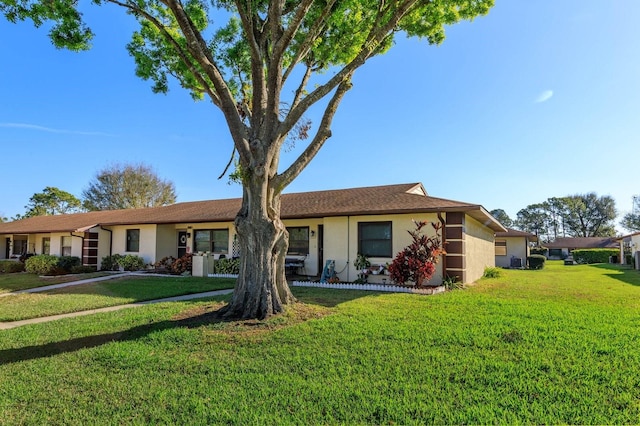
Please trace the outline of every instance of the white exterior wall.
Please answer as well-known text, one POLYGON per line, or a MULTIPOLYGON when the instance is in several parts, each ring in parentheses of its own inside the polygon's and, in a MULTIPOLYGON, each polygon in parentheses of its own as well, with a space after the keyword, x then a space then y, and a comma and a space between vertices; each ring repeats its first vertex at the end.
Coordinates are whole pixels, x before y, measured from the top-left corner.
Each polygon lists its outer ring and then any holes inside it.
POLYGON ((157 228, 156 255, 154 262, 169 256, 177 257, 177 230, 175 225, 158 225, 157 228))
MULTIPOLYGON (((68 232, 64 233, 54 233, 48 234, 50 237, 50 255, 62 256, 62 237, 66 237, 71 236, 71 256, 78 257, 82 259, 82 247, 83 239, 78 236, 73 236, 68 232)), ((41 245, 41 237, 39 242, 41 245)), ((31 243, 31 240, 28 242, 31 243)))
POLYGON ((116 254, 125 255, 129 254, 142 257, 145 263, 154 263, 156 260, 156 233, 157 225, 152 224, 150 225, 137 225, 117 226, 111 227, 113 244, 112 249, 112 254, 116 254), (126 238, 127 230, 131 229, 140 229, 139 252, 126 252, 126 238))
POLYGON ((506 240, 506 256, 495 255, 495 266, 506 268, 511 267, 511 256, 522 259, 522 265, 526 266, 526 260, 529 251, 526 237, 495 237, 496 240, 506 240))
MULTIPOLYGON (((383 222, 390 221, 392 229, 392 257, 372 257, 368 260, 373 264, 384 264, 391 263, 395 255, 411 242, 411 236, 406 232, 415 229, 412 219, 418 221, 425 220, 429 222, 439 222, 436 214, 419 215, 410 214, 404 215, 353 216, 347 217, 324 218, 324 260, 336 260, 336 265, 335 269, 340 279, 344 281, 354 281, 359 277, 354 265, 358 252, 358 222, 383 222)), ((435 275, 428 284, 438 285, 442 283, 442 263, 439 262, 435 275)), ((368 281, 380 283, 384 280, 390 284, 389 276, 383 275, 369 275, 368 281)), ((430 225, 422 229, 429 235, 434 235, 434 230, 430 225)))
POLYGON ((483 276, 485 267, 495 267, 495 261, 494 231, 469 216, 466 216, 465 223, 466 232, 465 239, 466 277, 466 282, 474 282, 483 276))
POLYGON ((635 261, 635 268, 639 270, 640 270, 640 234, 636 234, 631 236, 631 244, 632 256, 634 257, 635 261))
MULTIPOLYGON (((323 272, 319 270, 318 261, 319 263, 318 254, 318 225, 324 224, 321 219, 297 219, 295 220, 283 220, 284 225, 287 227, 309 227, 309 252, 305 260, 304 272, 306 275, 313 276, 319 275, 323 272), (312 232, 314 235, 310 236, 312 232)), ((325 228, 325 241, 326 239, 326 226, 325 228)), ((325 248, 325 254, 326 252, 326 246, 325 248)))

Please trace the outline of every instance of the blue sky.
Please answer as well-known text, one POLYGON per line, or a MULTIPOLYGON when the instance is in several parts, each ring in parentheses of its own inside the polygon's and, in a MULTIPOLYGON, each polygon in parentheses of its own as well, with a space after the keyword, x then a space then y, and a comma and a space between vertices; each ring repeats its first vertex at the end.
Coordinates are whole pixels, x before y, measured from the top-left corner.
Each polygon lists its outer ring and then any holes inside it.
MULTIPOLYGON (((448 28, 447 39, 440 47, 429 46, 426 41, 400 39, 386 55, 373 59, 356 73, 353 87, 341 105, 333 125, 333 136, 287 192, 307 191, 422 181, 430 195, 480 204, 489 210, 502 207, 513 219, 519 209, 551 197, 590 192, 614 196, 621 215, 631 210, 632 196, 640 193, 637 182, 640 97, 640 2, 636 0, 499 0, 488 16, 448 28)), ((179 201, 240 197, 242 188, 217 179, 228 159, 232 147, 222 115, 208 102, 195 102, 175 83, 168 95, 153 95, 149 83, 135 77, 134 64, 124 48, 136 23, 115 7, 87 7, 85 16, 96 34, 92 51, 78 53, 56 50, 47 39, 45 29, 35 29, 28 23, 12 25, 0 20, 0 47, 5 61, 0 73, 0 179, 2 183, 0 215, 10 217, 22 212, 30 197, 50 185, 79 196, 99 170, 116 163, 147 163, 162 177, 175 183, 179 201)), ((283 155, 282 166, 303 148, 301 144, 283 155)))

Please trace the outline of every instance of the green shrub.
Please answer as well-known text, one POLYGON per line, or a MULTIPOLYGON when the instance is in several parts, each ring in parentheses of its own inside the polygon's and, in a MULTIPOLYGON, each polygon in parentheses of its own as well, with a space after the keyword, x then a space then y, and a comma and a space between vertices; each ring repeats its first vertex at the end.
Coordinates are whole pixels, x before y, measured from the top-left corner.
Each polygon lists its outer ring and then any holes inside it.
POLYGON ((135 255, 128 254, 118 260, 118 264, 123 267, 124 271, 138 271, 144 269, 145 263, 143 258, 135 255))
POLYGON ((546 256, 548 251, 548 249, 544 247, 534 247, 530 249, 531 256, 532 255, 541 255, 546 256))
POLYGON ((114 254, 112 255, 103 257, 101 261, 101 270, 106 271, 118 271, 120 267, 119 261, 123 256, 119 254, 114 254))
POLYGON ((443 280, 443 286, 448 290, 464 289, 464 285, 461 281, 460 283, 459 277, 454 275, 452 276, 447 275, 443 280))
POLYGON ((25 268, 26 272, 33 274, 42 275, 55 275, 60 273, 58 263, 60 259, 57 256, 42 254, 40 255, 32 256, 25 261, 25 268))
POLYGON ((635 259, 633 255, 629 254, 627 254, 625 258, 626 260, 626 264, 631 266, 631 267, 635 269, 635 259))
POLYGON ((616 249, 577 249, 572 251, 573 258, 577 263, 582 264, 609 263, 609 258, 612 256, 616 256, 618 259, 620 255, 620 250, 616 249))
POLYGON ((63 256, 58 259, 58 264, 57 266, 66 272, 70 273, 74 267, 77 267, 82 265, 81 259, 76 256, 63 256))
POLYGON ((95 272, 96 268, 92 266, 78 265, 80 266, 76 266, 72 267, 70 272, 73 274, 81 274, 95 272))
POLYGON ((7 260, 0 260, 0 273, 16 273, 21 272, 25 270, 25 266, 24 263, 15 261, 7 260))
POLYGON ((500 268, 494 267, 485 267, 483 275, 484 278, 497 278, 501 276, 502 272, 500 268))
POLYGON ((214 273, 219 274, 239 274, 240 260, 239 258, 224 258, 215 261, 214 268, 214 273))
POLYGON ((542 255, 531 255, 527 257, 527 264, 529 269, 537 270, 542 269, 544 268, 546 257, 542 255))

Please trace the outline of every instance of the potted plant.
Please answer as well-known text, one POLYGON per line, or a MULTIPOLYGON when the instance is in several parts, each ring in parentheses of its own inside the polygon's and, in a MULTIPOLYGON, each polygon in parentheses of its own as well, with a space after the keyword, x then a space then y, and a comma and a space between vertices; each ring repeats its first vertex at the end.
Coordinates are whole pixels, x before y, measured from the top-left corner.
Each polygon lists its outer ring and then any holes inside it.
POLYGON ((359 271, 358 274, 358 279, 355 281, 358 283, 367 283, 367 277, 369 273, 369 269, 368 269, 371 265, 371 263, 366 255, 358 254, 354 263, 355 268, 359 271))

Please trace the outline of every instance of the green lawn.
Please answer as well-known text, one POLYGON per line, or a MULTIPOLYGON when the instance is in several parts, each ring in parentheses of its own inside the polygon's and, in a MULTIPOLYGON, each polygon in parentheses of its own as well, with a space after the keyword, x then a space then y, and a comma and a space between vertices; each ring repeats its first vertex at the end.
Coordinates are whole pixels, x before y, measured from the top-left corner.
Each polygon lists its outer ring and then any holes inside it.
POLYGON ((105 281, 68 287, 44 292, 23 294, 0 297, 0 322, 13 321, 112 306, 179 295, 196 293, 222 289, 232 289, 235 283, 235 279, 230 279, 190 277, 178 277, 172 276, 160 277, 129 276, 105 281))
POLYGON ((640 273, 608 265, 566 266, 552 262, 542 271, 505 271, 500 278, 481 280, 469 289, 433 296, 294 288, 295 295, 303 302, 286 314, 261 322, 222 322, 213 320, 209 313, 220 307, 226 298, 163 304, 0 331, 0 424, 403 424, 636 424, 640 423, 640 273))
POLYGON ((23 273, 0 274, 0 293, 4 293, 56 284, 63 283, 108 275, 110 273, 102 272, 93 272, 95 273, 66 275, 62 276, 42 277, 33 274, 23 273))

